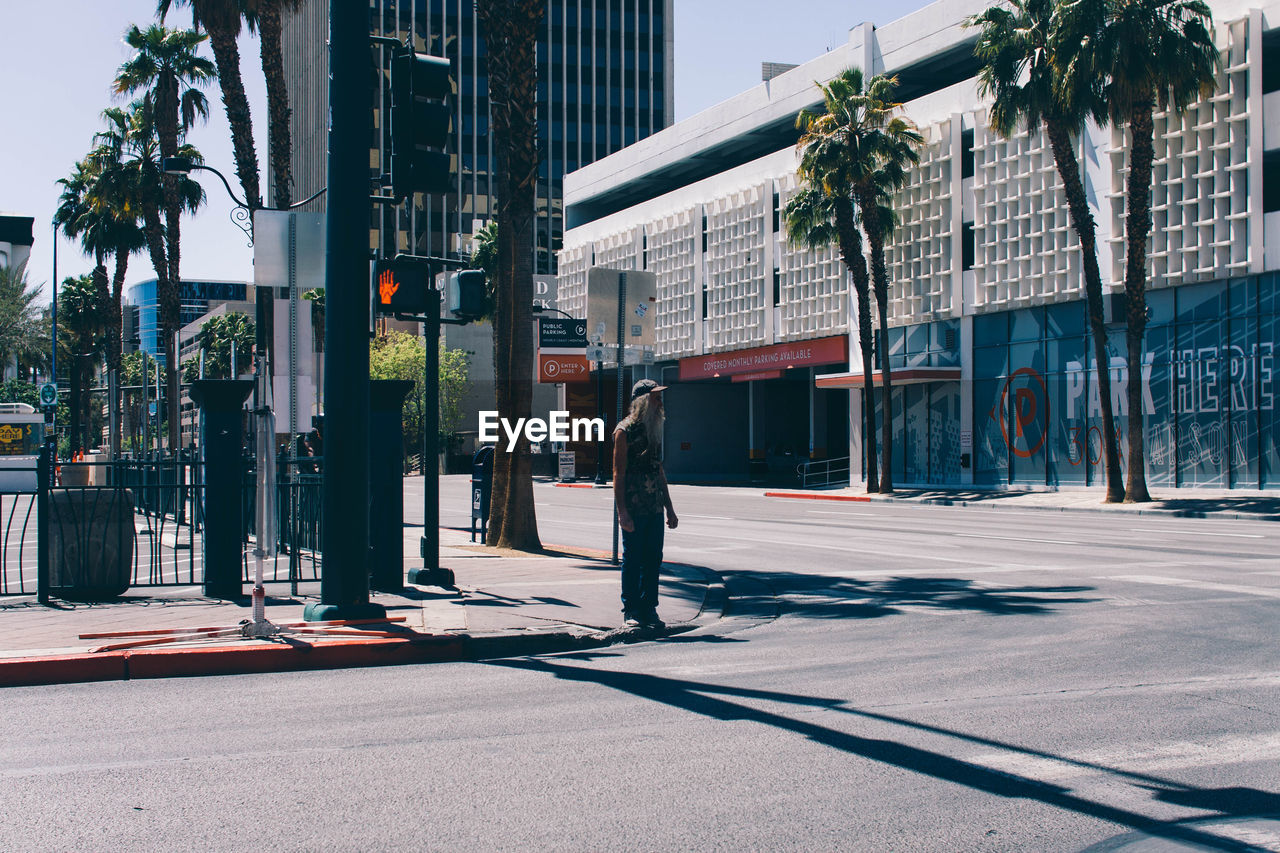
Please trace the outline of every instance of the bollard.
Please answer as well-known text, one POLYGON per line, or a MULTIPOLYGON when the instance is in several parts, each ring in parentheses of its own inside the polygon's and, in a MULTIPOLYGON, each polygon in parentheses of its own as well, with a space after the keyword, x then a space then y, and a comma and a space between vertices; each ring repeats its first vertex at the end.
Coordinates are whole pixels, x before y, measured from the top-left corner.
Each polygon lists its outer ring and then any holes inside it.
POLYGON ((370 380, 370 516, 369 520, 371 565, 370 585, 373 590, 389 592, 402 590, 404 586, 404 529, 402 414, 404 399, 413 388, 415 382, 408 380, 370 380))
POLYGON ((237 598, 243 595, 242 551, 245 539, 244 514, 242 510, 244 467, 242 446, 243 432, 243 404, 253 389, 253 380, 197 380, 191 384, 190 396, 204 414, 202 437, 204 473, 203 551, 204 595, 211 598, 237 598))

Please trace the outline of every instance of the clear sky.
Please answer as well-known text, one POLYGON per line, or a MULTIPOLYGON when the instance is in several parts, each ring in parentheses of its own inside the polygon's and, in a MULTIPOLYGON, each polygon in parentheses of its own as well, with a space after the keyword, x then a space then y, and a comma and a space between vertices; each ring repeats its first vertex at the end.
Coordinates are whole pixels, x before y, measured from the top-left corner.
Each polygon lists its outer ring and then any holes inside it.
MULTIPOLYGON (((0 108, 5 116, 0 137, 0 212, 36 217, 36 230, 28 279, 41 284, 52 280, 51 223, 60 189, 56 184, 91 147, 93 134, 101 127, 100 110, 117 102, 109 89, 116 70, 130 53, 121 36, 132 22, 144 26, 154 18, 155 0, 3 0, 0 4, 0 108)), ((801 64, 846 41, 849 28, 866 19, 885 23, 924 5, 924 0, 908 0, 894 5, 856 0, 675 0, 675 91, 677 120, 694 114, 759 83, 761 61, 801 64)), ((229 221, 232 204, 215 176, 196 173, 206 188, 207 204, 195 217, 183 220, 183 278, 252 280, 252 253, 243 234, 229 221)), ((217 87, 209 89, 210 120, 189 136, 211 164, 225 173, 237 191, 228 127, 217 87)), ((246 34, 241 39, 242 72, 253 112, 261 172, 265 175, 265 97, 257 41, 246 34)), ((58 239, 58 278, 88 272, 92 265, 72 242, 58 239)), ((131 258, 127 283, 155 276, 145 253, 131 258)), ((171 14, 170 25, 189 25, 189 12, 181 9, 171 14)))

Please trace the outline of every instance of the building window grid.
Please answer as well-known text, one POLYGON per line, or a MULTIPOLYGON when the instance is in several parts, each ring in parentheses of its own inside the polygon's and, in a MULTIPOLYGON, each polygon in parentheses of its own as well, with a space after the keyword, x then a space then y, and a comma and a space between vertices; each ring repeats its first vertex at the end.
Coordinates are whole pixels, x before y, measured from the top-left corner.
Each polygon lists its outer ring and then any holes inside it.
POLYGON ((664 215, 646 224, 647 256, 645 268, 656 275, 657 301, 655 322, 656 332, 656 353, 658 358, 674 358, 694 354, 696 323, 700 316, 700 307, 697 303, 696 274, 698 230, 694 223, 700 224, 700 207, 692 207, 664 215))
MULTIPOLYGON (((780 281, 779 326, 777 336, 778 341, 801 340, 846 332, 849 327, 850 308, 849 281, 838 247, 835 243, 815 250, 789 244, 784 229, 777 235, 780 281)), ((783 208, 798 191, 797 177, 792 173, 778 178, 779 203, 783 208)))
POLYGON ((975 138, 975 212, 974 311, 1006 310, 1043 302, 1058 302, 1082 296, 1079 242, 1069 222, 1066 199, 1047 138, 1039 127, 1029 131, 1023 128, 1006 140, 986 126, 986 111, 978 111, 975 138))
POLYGON ((765 343, 765 303, 766 285, 771 290, 772 270, 768 271, 767 281, 763 262, 766 225, 771 212, 766 208, 766 199, 772 201, 772 185, 760 184, 738 190, 707 205, 708 219, 708 250, 706 260, 708 309, 706 352, 717 352, 765 343))
POLYGON ((581 244, 567 248, 558 253, 557 300, 557 307, 575 318, 586 319, 586 309, 587 273, 591 260, 591 248, 589 244, 581 244))
MULTIPOLYGON (((1246 274, 1251 264, 1249 170, 1260 165, 1252 162, 1249 140, 1247 18, 1229 22, 1217 31, 1226 38, 1215 93, 1194 103, 1181 118, 1159 111, 1153 116, 1154 150, 1151 208, 1152 224, 1148 255, 1151 270, 1150 287, 1170 286, 1246 274)), ((1112 192, 1107 195, 1112 205, 1112 282, 1123 283, 1125 267, 1125 203, 1124 184, 1128 171, 1128 153, 1122 127, 1111 129, 1112 192)))
POLYGON ((908 183, 897 195, 894 206, 901 220, 885 252, 890 282, 889 325, 894 326, 945 318, 952 315, 951 302, 953 237, 951 233, 953 153, 951 149, 951 119, 924 127, 925 144, 921 149, 919 166, 908 171, 908 183))

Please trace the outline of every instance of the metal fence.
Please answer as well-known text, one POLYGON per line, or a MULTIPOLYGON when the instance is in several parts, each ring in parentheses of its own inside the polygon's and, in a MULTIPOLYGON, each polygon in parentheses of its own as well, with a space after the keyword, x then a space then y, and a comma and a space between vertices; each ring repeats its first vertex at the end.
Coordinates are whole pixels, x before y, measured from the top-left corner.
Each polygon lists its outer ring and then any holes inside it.
MULTIPOLYGON (((109 590, 203 584, 203 533, 205 514, 203 462, 185 453, 179 456, 56 464, 29 457, 13 461, 0 479, 0 596, 41 594, 40 574, 45 576, 44 593, 66 598, 106 596, 109 590)), ((290 583, 295 594, 299 582, 320 579, 322 459, 281 457, 276 464, 276 552, 266 565, 264 579, 266 583, 290 583)), ((243 520, 242 577, 249 581, 254 537, 255 459, 244 457, 240 512, 243 520)))
POLYGON ((810 461, 797 465, 797 472, 802 487, 806 488, 839 485, 846 485, 850 482, 849 457, 843 457, 834 459, 810 461))

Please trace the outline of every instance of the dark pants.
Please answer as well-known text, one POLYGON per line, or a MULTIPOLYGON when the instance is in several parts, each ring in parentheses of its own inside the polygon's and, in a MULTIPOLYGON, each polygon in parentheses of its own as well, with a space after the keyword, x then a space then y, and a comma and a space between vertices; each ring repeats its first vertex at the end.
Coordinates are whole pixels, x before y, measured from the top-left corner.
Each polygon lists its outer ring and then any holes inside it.
POLYGON ((650 515, 632 515, 634 530, 630 532, 622 531, 623 550, 622 563, 622 605, 625 614, 638 616, 656 612, 658 600, 658 583, 664 543, 664 517, 662 513, 650 515))

